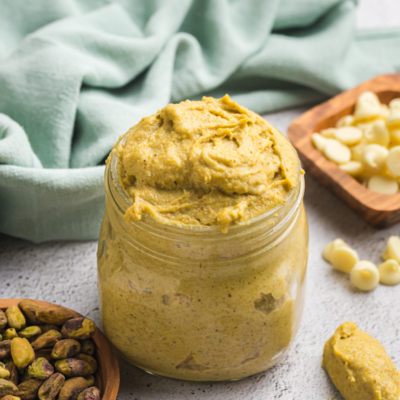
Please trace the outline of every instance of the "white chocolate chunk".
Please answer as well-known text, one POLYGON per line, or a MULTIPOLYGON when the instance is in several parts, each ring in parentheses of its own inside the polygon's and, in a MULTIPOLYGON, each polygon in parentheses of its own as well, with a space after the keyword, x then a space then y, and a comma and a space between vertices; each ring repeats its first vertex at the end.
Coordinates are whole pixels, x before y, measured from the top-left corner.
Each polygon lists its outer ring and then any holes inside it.
POLYGON ((389 145, 390 139, 390 135, 389 131, 386 126, 385 122, 382 120, 376 120, 369 129, 366 129, 364 133, 367 142, 373 144, 377 144, 385 147, 389 145))
POLYGON ((322 254, 324 259, 330 263, 332 262, 332 254, 333 250, 342 247, 349 247, 347 243, 345 243, 342 239, 338 238, 333 241, 329 243, 324 247, 323 252, 322 254))
POLYGON ((352 270, 351 269, 350 278, 353 284, 359 289, 363 291, 369 291, 374 289, 378 285, 380 278, 379 270, 372 262, 363 260, 365 261, 358 261, 352 270))
POLYGON ((396 260, 390 259, 384 262, 378 267, 380 275, 380 282, 387 285, 396 285, 400 283, 400 266, 399 264, 396 260))
POLYGON ((327 139, 324 149, 324 153, 327 158, 332 161, 338 164, 343 164, 349 162, 351 158, 351 152, 349 148, 338 141, 334 139, 327 139))
POLYGON ((397 177, 400 177, 400 146, 395 146, 389 150, 389 153, 386 160, 386 165, 390 173, 397 177))
POLYGON ((356 103, 354 115, 355 121, 366 120, 378 117, 381 113, 381 105, 379 99, 375 93, 367 91, 360 95, 356 103))
POLYGON ((364 171, 361 163, 357 161, 351 161, 349 162, 341 165, 338 167, 347 173, 352 176, 358 176, 362 174, 363 172, 364 171))
POLYGON ((336 124, 336 128, 338 128, 346 126, 350 126, 352 125, 354 121, 354 117, 351 115, 346 115, 338 120, 336 124))
POLYGON ((324 150, 326 142, 326 138, 321 135, 317 133, 313 133, 311 137, 312 142, 317 149, 322 152, 324 150))
POLYGON ((333 249, 331 257, 331 261, 333 266, 338 270, 346 273, 350 273, 355 264, 359 261, 358 253, 354 250, 348 247, 343 246, 333 249))
POLYGON ((335 138, 335 134, 336 130, 335 128, 329 128, 321 130, 321 135, 325 137, 326 138, 335 138))
POLYGON ((335 130, 335 138, 341 142, 342 143, 349 146, 352 145, 359 143, 363 135, 362 131, 360 129, 353 127, 342 127, 335 130))
POLYGON ((388 240, 388 244, 382 255, 383 260, 393 259, 400 263, 400 237, 398 236, 390 236, 388 240))
POLYGON ((384 194, 395 194, 397 193, 399 189, 399 185, 397 181, 387 176, 381 175, 374 175, 369 179, 368 184, 368 189, 372 190, 372 191, 384 194))
POLYGON ((385 164, 386 159, 388 154, 388 148, 375 144, 371 144, 366 146, 365 145, 361 159, 361 161, 365 170, 370 173, 376 173, 380 172, 385 164))

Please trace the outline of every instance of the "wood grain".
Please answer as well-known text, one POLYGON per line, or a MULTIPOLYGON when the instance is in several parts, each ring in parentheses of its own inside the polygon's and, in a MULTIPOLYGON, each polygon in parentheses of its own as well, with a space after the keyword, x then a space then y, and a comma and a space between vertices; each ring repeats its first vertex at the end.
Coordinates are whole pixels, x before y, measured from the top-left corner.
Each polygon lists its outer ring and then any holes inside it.
POLYGON ((298 152, 305 170, 330 189, 367 222, 377 228, 386 228, 400 221, 400 194, 389 195, 377 193, 368 189, 352 177, 343 171, 334 163, 329 160, 318 150, 314 147, 311 141, 311 134, 333 126, 342 117, 353 113, 355 104, 360 94, 366 91, 371 91, 376 93, 382 103, 387 104, 394 98, 400 97, 400 74, 389 74, 379 76, 337 96, 311 109, 293 121, 288 130, 288 137, 298 152))
MULTIPOLYGON (((119 365, 112 345, 102 332, 98 328, 92 338, 96 345, 96 351, 95 356, 98 362, 98 369, 95 375, 95 385, 101 390, 102 400, 114 400, 117 398, 120 382, 120 378, 119 365)), ((22 299, 0 299, 0 309, 4 310, 13 305, 17 305, 22 299)), ((37 300, 33 300, 41 306, 50 306, 55 304, 37 300)), ((82 315, 72 310, 78 317, 82 317, 82 315)))

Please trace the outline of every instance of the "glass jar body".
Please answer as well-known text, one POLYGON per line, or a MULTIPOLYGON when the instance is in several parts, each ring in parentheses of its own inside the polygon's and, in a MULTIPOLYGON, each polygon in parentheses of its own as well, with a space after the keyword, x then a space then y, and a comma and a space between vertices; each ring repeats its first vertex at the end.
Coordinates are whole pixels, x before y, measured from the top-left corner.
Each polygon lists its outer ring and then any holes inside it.
MULTIPOLYGON (((305 277, 308 252, 308 226, 300 192, 298 201, 282 214, 282 220, 274 225, 270 220, 233 228, 225 235, 216 230, 195 231, 162 225, 151 220, 128 224, 124 222, 121 210, 116 207, 111 193, 107 193, 106 210, 101 230, 98 254, 98 281, 100 304, 104 332, 127 361, 151 373, 177 379, 196 381, 238 380, 265 370, 279 362, 298 330, 304 302, 305 277)), ((274 219, 280 219, 277 212, 274 219)))

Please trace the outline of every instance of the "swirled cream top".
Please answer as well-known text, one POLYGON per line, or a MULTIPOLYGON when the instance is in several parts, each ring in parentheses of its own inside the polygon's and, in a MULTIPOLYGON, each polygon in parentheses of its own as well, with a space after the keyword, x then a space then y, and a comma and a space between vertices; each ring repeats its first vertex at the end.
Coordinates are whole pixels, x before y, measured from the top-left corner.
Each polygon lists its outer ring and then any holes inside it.
POLYGON ((126 139, 116 150, 120 158, 120 172, 121 184, 134 203, 127 211, 125 217, 128 222, 140 220, 145 213, 162 223, 190 227, 219 225, 224 233, 230 226, 251 219, 275 208, 284 203, 291 189, 298 184, 299 166, 296 152, 279 131, 257 114, 237 104, 227 95, 220 99, 205 97, 200 101, 185 101, 178 104, 170 104, 155 114, 144 118, 127 132, 126 139))

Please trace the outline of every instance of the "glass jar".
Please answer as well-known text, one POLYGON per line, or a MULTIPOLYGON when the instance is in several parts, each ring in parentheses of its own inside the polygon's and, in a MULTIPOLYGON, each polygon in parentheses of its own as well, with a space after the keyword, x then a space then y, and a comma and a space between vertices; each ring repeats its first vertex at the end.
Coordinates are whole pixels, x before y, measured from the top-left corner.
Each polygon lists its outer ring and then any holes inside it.
POLYGON ((221 233, 220 227, 184 228, 162 224, 145 215, 141 221, 128 223, 124 222, 124 214, 131 201, 119 184, 117 155, 112 154, 105 173, 106 210, 101 229, 98 252, 98 283, 101 312, 104 332, 126 360, 149 373, 183 380, 200 381, 236 380, 264 371, 280 361, 298 330, 304 302, 305 278, 308 253, 308 226, 303 204, 304 180, 298 167, 300 184, 289 194, 286 204, 245 223, 230 228, 227 234, 221 233))

